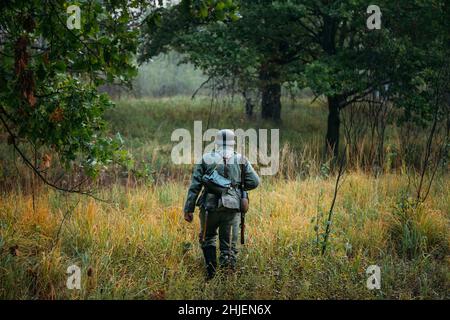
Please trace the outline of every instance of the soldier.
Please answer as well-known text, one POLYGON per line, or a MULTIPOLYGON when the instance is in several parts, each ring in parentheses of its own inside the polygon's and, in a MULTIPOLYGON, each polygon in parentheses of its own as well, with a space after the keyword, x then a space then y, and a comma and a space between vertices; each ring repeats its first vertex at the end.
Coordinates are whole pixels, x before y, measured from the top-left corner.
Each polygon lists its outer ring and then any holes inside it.
POLYGON ((259 185, 259 178, 248 160, 240 154, 234 151, 235 136, 232 130, 220 130, 215 139, 215 150, 203 155, 201 164, 196 165, 193 172, 191 184, 188 191, 187 198, 184 208, 184 218, 189 223, 193 221, 193 215, 196 205, 200 207, 200 220, 201 224, 200 241, 205 260, 208 280, 214 277, 217 266, 216 246, 217 238, 217 230, 219 235, 220 251, 219 261, 221 268, 234 270, 236 265, 238 231, 241 213, 223 206, 221 197, 207 191, 202 182, 203 176, 209 174, 216 170, 219 175, 228 179, 233 183, 231 189, 236 189, 240 196, 242 189, 246 191, 254 189, 259 185), (241 177, 245 180, 241 184, 241 177))

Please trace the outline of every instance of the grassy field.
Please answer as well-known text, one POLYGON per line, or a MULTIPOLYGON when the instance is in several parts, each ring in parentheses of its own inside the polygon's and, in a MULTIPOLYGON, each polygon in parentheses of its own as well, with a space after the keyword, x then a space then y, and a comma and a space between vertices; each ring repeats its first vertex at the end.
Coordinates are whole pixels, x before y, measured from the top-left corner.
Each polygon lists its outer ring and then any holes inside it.
POLYGON ((171 141, 172 131, 177 128, 184 128, 193 133, 194 121, 202 121, 203 131, 208 128, 257 129, 263 128, 267 129, 280 128, 280 137, 283 156, 292 157, 291 153, 302 154, 305 158, 305 165, 311 166, 316 163, 317 158, 323 148, 323 138, 325 130, 326 116, 326 106, 319 103, 312 105, 306 100, 299 101, 294 105, 286 101, 282 125, 262 120, 257 117, 249 119, 244 116, 242 101, 238 99, 234 101, 228 100, 215 101, 212 105, 208 97, 200 97, 194 100, 182 97, 176 98, 121 101, 115 109, 107 113, 106 118, 111 124, 112 133, 119 132, 126 138, 127 147, 133 156, 133 170, 140 176, 148 177, 151 182, 159 180, 160 176, 171 176, 179 180, 181 176, 189 175, 191 171, 191 166, 177 166, 173 165, 170 158, 171 150, 175 143, 171 141))
POLYGON ((0 299, 308 299, 450 299, 450 180, 446 174, 438 176, 425 203, 418 206, 412 204, 414 174, 393 170, 377 176, 356 168, 347 172, 337 198, 328 249, 323 257, 318 251, 332 198, 335 176, 316 163, 323 137, 325 110, 320 104, 311 106, 303 102, 294 107, 285 105, 281 136, 285 151, 282 173, 274 178, 263 178, 261 187, 251 193, 251 208, 247 216, 247 244, 240 248, 238 271, 232 275, 221 274, 208 284, 204 282, 203 263, 198 241, 199 220, 197 214, 193 225, 183 222, 181 210, 186 191, 190 166, 176 168, 169 164, 171 130, 178 127, 191 128, 193 120, 210 119, 210 127, 269 128, 274 125, 259 120, 249 121, 239 111, 219 120, 221 107, 240 111, 239 106, 225 103, 217 105, 210 118, 208 100, 173 99, 123 102, 107 115, 114 132, 120 130, 135 159, 135 170, 148 178, 136 185, 114 183, 99 190, 99 196, 114 200, 110 203, 99 202, 84 196, 62 194, 41 186, 36 189, 34 202, 30 192, 21 189, 5 191, 0 196, 0 299), (371 265, 381 266, 381 290, 370 291, 366 287, 366 268, 371 265), (66 289, 67 267, 77 264, 82 270, 81 290, 66 289), (308 174, 301 174, 301 168, 308 168, 308 174))

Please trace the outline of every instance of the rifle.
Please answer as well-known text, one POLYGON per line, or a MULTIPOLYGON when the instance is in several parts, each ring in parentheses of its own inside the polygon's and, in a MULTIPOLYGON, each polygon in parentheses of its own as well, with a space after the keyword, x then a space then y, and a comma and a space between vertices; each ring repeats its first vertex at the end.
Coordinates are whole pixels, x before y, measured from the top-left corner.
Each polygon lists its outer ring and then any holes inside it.
POLYGON ((245 168, 244 163, 240 163, 241 175, 241 211, 241 220, 240 224, 241 232, 241 245, 245 244, 245 214, 247 213, 249 206, 249 202, 248 193, 244 190, 245 180, 245 168))
POLYGON ((205 242, 206 236, 207 222, 209 213, 207 209, 205 210, 204 223, 202 237, 202 242, 205 242))
POLYGON ((245 213, 241 212, 241 221, 240 225, 241 231, 241 244, 244 245, 245 243, 245 213))

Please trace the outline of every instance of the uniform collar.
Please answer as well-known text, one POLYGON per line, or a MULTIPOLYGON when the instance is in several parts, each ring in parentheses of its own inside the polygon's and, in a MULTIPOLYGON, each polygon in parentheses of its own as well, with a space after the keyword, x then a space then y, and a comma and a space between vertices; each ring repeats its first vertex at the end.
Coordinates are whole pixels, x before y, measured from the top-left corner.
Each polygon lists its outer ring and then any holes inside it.
POLYGON ((226 157, 224 158, 229 159, 232 155, 233 157, 234 151, 234 146, 225 146, 225 148, 221 146, 217 146, 216 145, 215 150, 221 157, 226 157))

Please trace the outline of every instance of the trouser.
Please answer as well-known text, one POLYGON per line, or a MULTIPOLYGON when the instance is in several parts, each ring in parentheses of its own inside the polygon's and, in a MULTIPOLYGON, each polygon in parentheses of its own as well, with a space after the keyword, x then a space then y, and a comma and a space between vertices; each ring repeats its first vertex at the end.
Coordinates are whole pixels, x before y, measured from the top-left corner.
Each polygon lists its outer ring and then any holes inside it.
POLYGON ((221 267, 229 267, 234 268, 236 264, 237 254, 237 246, 240 218, 240 213, 233 213, 225 212, 220 210, 208 211, 208 215, 206 221, 206 231, 204 241, 202 241, 205 225, 205 210, 202 208, 200 212, 201 229, 200 236, 200 242, 203 249, 212 247, 216 248, 217 236, 219 234, 219 247, 220 251, 219 262, 221 267))

